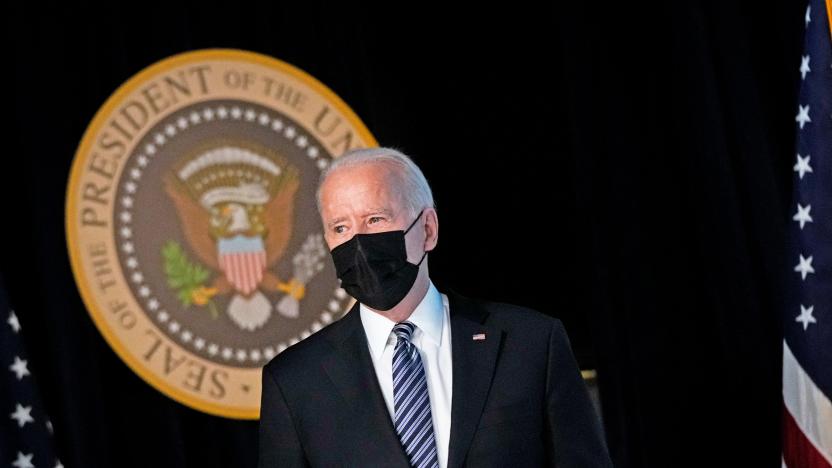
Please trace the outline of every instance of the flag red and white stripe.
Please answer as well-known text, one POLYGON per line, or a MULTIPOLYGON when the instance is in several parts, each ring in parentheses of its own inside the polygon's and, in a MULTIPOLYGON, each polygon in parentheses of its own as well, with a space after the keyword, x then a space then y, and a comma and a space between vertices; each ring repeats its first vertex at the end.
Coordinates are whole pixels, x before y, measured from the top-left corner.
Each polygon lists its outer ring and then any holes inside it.
POLYGON ((784 464, 789 467, 832 468, 832 403, 807 374, 784 341, 783 362, 783 398, 784 402, 783 421, 783 454, 784 464))
POLYGON ((235 289, 244 295, 248 295, 254 291, 262 280, 264 271, 266 267, 266 253, 262 250, 249 252, 234 252, 222 253, 219 258, 220 267, 228 280, 235 289))

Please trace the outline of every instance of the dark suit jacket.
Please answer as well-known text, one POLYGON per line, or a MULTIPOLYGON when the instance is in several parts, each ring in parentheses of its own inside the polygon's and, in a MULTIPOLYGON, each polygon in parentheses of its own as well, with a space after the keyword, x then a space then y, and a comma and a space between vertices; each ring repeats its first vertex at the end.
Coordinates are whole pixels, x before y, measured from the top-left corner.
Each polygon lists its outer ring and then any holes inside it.
MULTIPOLYGON (((568 339, 561 322, 536 311, 511 305, 473 300, 448 292, 452 343, 452 406, 448 467, 533 466, 584 467, 612 467, 597 417, 571 351, 568 339), (474 341, 472 335, 486 333, 486 340, 474 341)), ((391 420, 372 363, 357 303, 344 317, 282 352, 264 367, 259 442, 259 467, 334 466, 365 467, 408 467, 408 462, 391 420)))

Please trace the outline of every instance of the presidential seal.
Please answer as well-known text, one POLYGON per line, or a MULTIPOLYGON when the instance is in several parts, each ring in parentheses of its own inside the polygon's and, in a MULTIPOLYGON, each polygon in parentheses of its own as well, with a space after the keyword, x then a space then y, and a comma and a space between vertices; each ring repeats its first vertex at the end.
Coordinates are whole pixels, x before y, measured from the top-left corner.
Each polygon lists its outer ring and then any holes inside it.
POLYGON ((68 246, 74 275, 88 312, 110 346, 144 380, 175 400, 199 410, 224 417, 254 419, 259 416, 261 367, 278 353, 344 315, 352 300, 339 286, 324 240, 315 202, 316 180, 332 159, 348 150, 377 144, 359 118, 333 92, 303 71, 268 56, 236 50, 205 50, 176 55, 148 67, 123 84, 100 109, 86 131, 74 159, 67 192, 66 223, 68 246))

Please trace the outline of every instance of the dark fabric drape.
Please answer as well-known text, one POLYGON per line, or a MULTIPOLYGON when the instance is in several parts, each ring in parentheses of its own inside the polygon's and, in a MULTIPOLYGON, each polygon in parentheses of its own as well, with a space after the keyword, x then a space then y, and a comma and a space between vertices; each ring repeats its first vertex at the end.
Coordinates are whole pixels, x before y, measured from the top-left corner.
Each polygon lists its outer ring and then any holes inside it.
POLYGON ((2 271, 22 326, 38 331, 26 335, 65 467, 153 466, 255 466, 257 422, 228 420, 201 414, 168 399, 131 372, 108 347, 83 308, 70 271, 64 234, 64 197, 71 159, 85 128, 100 105, 125 80, 153 62, 182 51, 212 47, 240 48, 265 53, 300 67, 328 85, 358 113, 381 143, 412 154, 433 185, 441 223, 440 247, 428 257, 435 283, 470 295, 530 306, 563 319, 582 368, 598 368, 607 435, 616 466, 779 465, 780 366, 780 274, 786 270, 784 229, 789 221, 796 100, 804 5, 799 2, 712 2, 599 5, 589 2, 544 6, 499 5, 471 10, 391 5, 379 8, 333 2, 209 4, 202 2, 158 5, 131 3, 6 6, 4 26, 7 133, 3 166, 2 271))
POLYGON ((571 108, 581 242, 592 276, 588 305, 599 364, 601 389, 608 436, 618 466, 777 466, 779 462, 781 283, 786 271, 784 229, 792 209, 790 198, 800 42, 805 5, 716 2, 670 2, 636 9, 623 5, 607 11, 590 28, 589 45, 577 39, 585 23, 565 29, 564 43, 576 47, 566 70, 587 70, 587 79, 576 78, 571 108))

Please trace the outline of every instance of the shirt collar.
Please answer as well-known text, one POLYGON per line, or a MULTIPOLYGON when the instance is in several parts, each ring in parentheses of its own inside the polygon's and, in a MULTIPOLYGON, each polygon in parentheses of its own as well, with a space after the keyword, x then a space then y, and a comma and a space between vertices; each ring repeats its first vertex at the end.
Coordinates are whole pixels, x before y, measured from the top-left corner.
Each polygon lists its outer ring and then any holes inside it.
MULTIPOLYGON (((431 281, 425 296, 412 313, 406 320, 411 322, 439 347, 441 345, 444 313, 444 304, 441 295, 431 281)), ((393 328, 396 323, 384 316, 367 308, 364 304, 360 304, 359 310, 363 326, 374 358, 379 359, 383 352, 393 328)))

